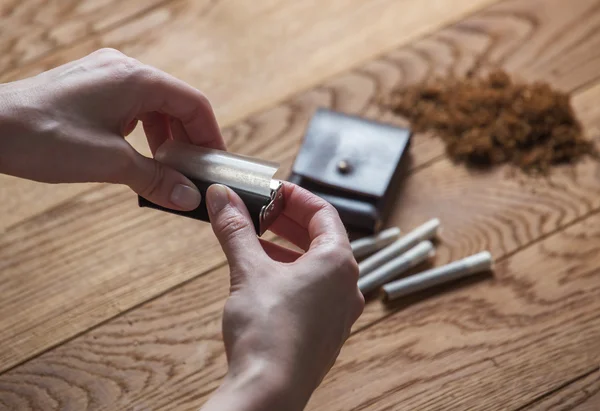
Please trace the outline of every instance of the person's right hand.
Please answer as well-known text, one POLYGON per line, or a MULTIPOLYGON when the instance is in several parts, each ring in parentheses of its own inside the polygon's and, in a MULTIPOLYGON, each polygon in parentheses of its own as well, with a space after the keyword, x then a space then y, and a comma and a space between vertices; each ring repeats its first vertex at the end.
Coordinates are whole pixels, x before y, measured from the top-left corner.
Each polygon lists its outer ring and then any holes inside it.
POLYGON ((229 366, 228 374, 222 386, 204 409, 237 410, 299 410, 304 408, 312 393, 333 365, 353 325, 364 309, 364 299, 357 287, 358 267, 351 250, 347 234, 334 208, 320 198, 297 186, 285 183, 286 209, 270 229, 307 251, 303 254, 258 239, 243 202, 232 190, 220 185, 211 186, 207 193, 207 202, 212 225, 230 264, 231 274, 231 293, 225 307, 223 321, 223 335, 229 366))

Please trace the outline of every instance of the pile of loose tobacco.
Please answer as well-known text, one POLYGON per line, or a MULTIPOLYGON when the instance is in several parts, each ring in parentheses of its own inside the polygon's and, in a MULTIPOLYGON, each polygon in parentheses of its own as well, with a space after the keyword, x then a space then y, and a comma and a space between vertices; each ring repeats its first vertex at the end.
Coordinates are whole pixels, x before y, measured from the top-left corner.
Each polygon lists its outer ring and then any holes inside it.
POLYGON ((596 153, 591 142, 584 138, 582 128, 573 111, 568 94, 554 90, 546 83, 516 84, 505 71, 494 71, 484 78, 472 77, 461 79, 452 78, 438 79, 395 91, 382 102, 386 107, 408 119, 415 131, 433 131, 445 141, 449 155, 454 159, 473 165, 488 165, 510 162, 527 171, 546 172, 551 165, 574 161, 584 155, 596 153))

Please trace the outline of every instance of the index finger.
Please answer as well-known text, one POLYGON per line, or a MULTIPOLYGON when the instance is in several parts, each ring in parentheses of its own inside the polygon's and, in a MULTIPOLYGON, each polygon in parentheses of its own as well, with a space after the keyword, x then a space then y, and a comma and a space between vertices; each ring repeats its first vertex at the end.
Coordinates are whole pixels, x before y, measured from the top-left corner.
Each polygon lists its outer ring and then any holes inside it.
POLYGON ((307 231, 310 242, 310 248, 325 240, 330 240, 349 243, 347 232, 335 208, 323 199, 296 185, 288 182, 284 182, 285 202, 284 215, 291 220, 307 231))
POLYGON ((215 149, 225 150, 225 145, 211 104, 203 93, 181 80, 150 66, 146 66, 145 74, 142 78, 141 102, 140 113, 153 112, 160 112, 179 119, 192 144, 215 149))

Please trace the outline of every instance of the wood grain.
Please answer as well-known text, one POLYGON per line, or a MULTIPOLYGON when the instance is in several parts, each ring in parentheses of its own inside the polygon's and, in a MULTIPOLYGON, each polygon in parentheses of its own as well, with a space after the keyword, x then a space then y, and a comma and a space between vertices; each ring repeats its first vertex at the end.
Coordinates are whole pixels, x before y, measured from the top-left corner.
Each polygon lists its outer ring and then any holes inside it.
POLYGON ((106 324, 101 327, 47 353, 35 360, 0 377, 0 400, 17 409, 42 409, 53 403, 59 409, 69 408, 78 410, 93 409, 158 409, 173 407, 190 408, 190 398, 200 398, 216 387, 226 368, 220 329, 223 304, 228 292, 229 280, 228 269, 223 267, 202 277, 201 281, 194 281, 106 324), (178 394, 175 386, 180 386, 185 395, 178 394), (21 384, 29 380, 32 384, 21 384))
MULTIPOLYGON (((526 79, 544 79, 565 90, 573 91, 590 83, 598 76, 593 67, 597 57, 597 32, 581 38, 579 20, 590 21, 585 27, 593 27, 598 14, 592 1, 575 1, 567 14, 562 12, 563 3, 557 1, 548 3, 548 14, 535 9, 541 4, 537 1, 517 3, 513 2, 504 3, 411 45, 391 52, 344 75, 335 78, 267 112, 235 126, 233 132, 246 139, 264 138, 253 130, 276 127, 293 128, 297 139, 300 135, 316 105, 332 106, 338 109, 386 120, 372 103, 374 95, 396 85, 413 83, 433 74, 452 72, 459 74, 475 66, 503 65, 526 79), (557 49, 564 51, 564 42, 569 42, 567 63, 577 59, 586 70, 573 71, 562 59, 551 60, 557 49), (531 54, 549 62, 537 70, 537 61, 527 59, 531 54)), ((225 73, 219 63, 234 57, 209 59, 202 64, 215 64, 214 68, 192 65, 193 60, 186 64, 176 64, 180 59, 154 54, 155 46, 177 51, 180 43, 195 43, 181 41, 172 47, 161 43, 169 41, 170 34, 160 39, 161 44, 116 43, 116 36, 100 39, 98 44, 84 44, 51 56, 32 66, 30 71, 18 71, 21 76, 58 65, 101 46, 114 46, 183 78, 206 91, 211 98, 217 110, 227 110, 239 98, 233 95, 223 95, 210 89, 217 82, 221 88, 232 87, 231 93, 246 93, 247 86, 232 82, 223 82, 211 77, 221 75, 239 82, 246 81, 253 86, 261 82, 257 76, 268 69, 270 77, 284 76, 287 87, 277 87, 279 94, 268 102, 263 100, 264 91, 248 94, 253 103, 244 104, 244 110, 233 110, 231 115, 220 115, 222 125, 229 125, 249 112, 268 105, 290 92, 291 85, 304 86, 276 65, 276 55, 272 54, 272 60, 257 54, 255 59, 263 61, 265 66, 246 68, 257 72, 242 72, 247 65, 237 61, 234 68, 239 74, 225 73)), ((0 205, 0 230, 61 203, 94 187, 89 185, 69 185, 51 186, 0 176, 1 193, 7 200, 0 205)), ((193 24, 198 36, 219 22, 220 14, 215 10, 191 22, 180 14, 199 14, 200 10, 172 10, 165 4, 165 10, 176 29, 164 28, 164 32, 189 33, 183 29, 193 24)), ((133 31, 122 39, 136 38, 147 32, 162 32, 163 22, 146 17, 151 22, 136 21, 120 29, 133 31)), ((428 145, 422 151, 426 157, 417 156, 416 161, 425 161, 441 154, 441 146, 428 145)), ((294 63, 307 71, 313 70, 314 83, 328 75, 329 71, 294 63)), ((139 129, 131 139, 139 151, 149 154, 139 129)), ((399 42, 407 40, 408 28, 402 27, 402 36, 389 35, 399 42)), ((310 48, 304 44, 300 49, 309 52, 310 48)), ((187 50, 184 55, 201 55, 187 50)), ((348 66, 356 64, 358 60, 347 61, 348 66)), ((216 39, 215 44, 222 43, 227 39, 216 39)), ((212 49, 211 53, 226 52, 212 49)), ((305 20, 306 27, 313 26, 305 20)))
MULTIPOLYGON (((0 239, 0 280, 7 290, 1 299, 4 314, 0 320, 0 369, 6 369, 102 321, 223 263, 223 256, 207 225, 148 210, 138 210, 132 193, 120 187, 103 187, 82 194, 40 215, 13 226, 0 239)), ((404 228, 411 227, 432 216, 441 216, 446 228, 445 240, 449 246, 441 249, 438 263, 488 247, 497 256, 514 252, 538 238, 581 218, 599 206, 596 164, 583 164, 573 170, 562 170, 546 182, 506 180, 501 172, 473 174, 444 160, 423 168, 408 179, 399 197, 402 206, 391 223, 400 222, 404 228)), ((413 50, 430 44, 440 47, 435 38, 448 38, 454 33, 466 50, 477 50, 468 35, 476 32, 474 44, 492 44, 505 49, 498 26, 498 8, 492 9, 414 45, 411 49, 395 51, 392 58, 385 57, 343 77, 297 97, 278 107, 253 117, 228 131, 230 146, 236 151, 282 161, 288 170, 298 145, 305 121, 316 105, 328 105, 341 110, 377 117, 377 111, 372 102, 374 91, 395 85, 391 62, 398 62, 396 72, 409 73, 412 66, 418 74, 426 64, 413 50), (483 30, 472 30, 473 21, 483 22, 485 14, 489 16, 492 43, 481 42, 483 30), (386 73, 377 89, 371 77, 360 73, 386 73)), ((415 163, 423 165, 440 153, 438 140, 418 137, 414 149, 415 163)), ((563 3, 556 1, 529 3, 530 20, 543 19, 535 13, 544 9, 542 16, 561 12, 563 3)), ((600 88, 583 93, 589 129, 598 123, 592 103, 600 88)), ((361 319, 364 326, 388 314, 377 303, 361 319)), ((587 11, 588 2, 580 0, 571 6, 587 11)), ((523 15, 522 2, 514 2, 515 15, 523 15)), ((526 51, 535 35, 530 33, 524 38, 526 51)), ((495 54, 484 46, 479 52, 489 56, 495 54)), ((499 8, 507 16, 508 3, 499 8)), ((510 62, 512 57, 506 53, 503 61, 510 62)), ((513 45, 515 56, 520 50, 513 45)), ((513 21, 502 16, 502 21, 513 21)))
MULTIPOLYGON (((515 410, 598 365, 600 329, 600 212, 505 259, 497 266, 493 277, 450 289, 435 297, 415 299, 402 307, 396 307, 394 315, 353 335, 344 348, 336 365, 312 399, 309 410, 488 409, 515 410)), ((0 376, 0 402, 13 409, 153 409, 176 410, 197 409, 219 382, 226 368, 220 333, 220 315, 228 287, 227 268, 220 268, 0 376)))
POLYGON ((0 7, 0 75, 11 71, 15 71, 27 64, 31 64, 42 57, 61 49, 117 27, 138 16, 148 12, 166 0, 123 1, 115 0, 26 0, 3 0, 0 7))
POLYGON ((84 55, 100 47, 113 47, 175 75, 203 90, 215 105, 220 121, 226 124, 271 105, 286 96, 297 92, 405 42, 437 29, 495 1, 491 0, 459 0, 449 4, 437 0, 415 1, 378 0, 365 3, 359 0, 334 0, 324 3, 314 0, 299 2, 288 0, 273 0, 249 3, 241 0, 217 1, 174 0, 158 4, 148 12, 114 29, 44 58, 33 65, 5 75, 4 79, 19 78, 53 67, 84 55))
MULTIPOLYGON (((100 3, 89 0, 47 1, 12 1, 3 10, 9 24, 6 29, 12 34, 4 37, 0 30, 0 50, 6 50, 8 56, 0 57, 19 60, 0 64, 0 82, 26 77, 81 57, 101 47, 113 47, 184 80, 205 92, 214 105, 221 125, 228 126, 248 115, 273 105, 284 98, 399 45, 454 21, 497 0, 457 0, 451 3, 438 0, 377 0, 366 2, 359 0, 304 1, 276 0, 253 2, 242 0, 151 0, 130 0, 116 4, 115 0, 104 0, 100 3), (52 43, 59 49, 22 66, 30 54, 38 56, 50 48, 52 43), (20 65, 12 71, 3 72, 1 66, 20 65), (36 24, 40 19, 47 23, 36 24)), ((10 200, 0 205, 0 230, 61 203, 67 199, 90 189, 90 185, 49 186, 6 178, 0 174, 0 195, 10 200)), ((145 144, 141 144, 142 151, 146 153, 145 144)))
POLYGON ((544 396, 529 406, 524 407, 519 411, 572 411, 594 411, 600 409, 600 370, 596 368, 591 371, 587 372, 567 383, 562 387, 544 396))
MULTIPOLYGON (((490 250, 497 259, 513 254, 544 237, 556 232, 598 210, 600 206, 599 164, 593 160, 584 161, 573 167, 558 168, 550 176, 543 178, 529 178, 510 172, 503 168, 487 171, 474 171, 453 165, 448 159, 444 158, 423 169, 418 170, 406 180, 399 201, 402 208, 393 214, 387 224, 410 228, 432 217, 440 218, 443 227, 442 244, 438 246, 435 262, 441 264, 484 250, 490 250)), ((600 97, 600 83, 573 97, 573 103, 586 129, 594 133, 595 141, 600 142, 600 108, 596 103, 600 97)), ((387 306, 375 300, 358 321, 357 327, 366 326, 390 314, 387 306)))

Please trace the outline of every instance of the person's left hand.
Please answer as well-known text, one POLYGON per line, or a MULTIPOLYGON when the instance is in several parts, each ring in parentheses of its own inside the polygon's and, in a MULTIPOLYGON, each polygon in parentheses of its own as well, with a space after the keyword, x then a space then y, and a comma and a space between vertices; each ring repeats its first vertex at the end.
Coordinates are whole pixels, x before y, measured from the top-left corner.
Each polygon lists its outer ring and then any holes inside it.
POLYGON ((102 49, 83 58, 28 79, 0 85, 0 172, 47 183, 80 182, 107 182, 127 185, 140 195, 155 203, 172 209, 187 210, 196 208, 200 202, 200 194, 192 182, 180 173, 138 153, 124 138, 136 127, 137 122, 141 120, 152 154, 168 137, 211 148, 226 149, 210 103, 201 92, 180 80, 111 49, 102 49))

